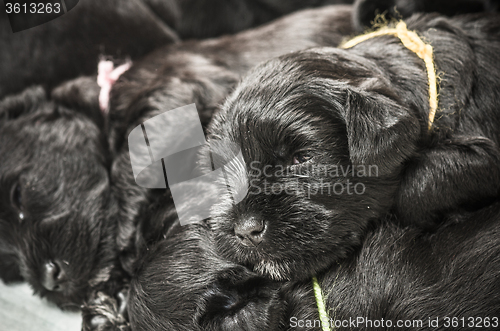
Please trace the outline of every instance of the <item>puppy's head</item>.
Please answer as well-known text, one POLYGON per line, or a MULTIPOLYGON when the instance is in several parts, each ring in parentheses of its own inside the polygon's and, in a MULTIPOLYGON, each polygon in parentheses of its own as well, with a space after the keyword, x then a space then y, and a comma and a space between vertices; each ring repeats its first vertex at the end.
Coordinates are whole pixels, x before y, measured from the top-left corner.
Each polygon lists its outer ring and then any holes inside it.
POLYGON ((258 276, 246 268, 223 260, 215 252, 215 247, 208 230, 202 226, 193 224, 180 227, 165 240, 159 243, 149 251, 131 284, 128 312, 131 325, 133 330, 197 330, 212 331, 253 330, 276 330, 281 320, 283 305, 279 300, 278 285, 258 276))
MULTIPOLYGON (((5 98, 0 104, 0 156, 2 160, 0 167, 0 246, 5 247, 22 277, 31 284, 36 292, 63 306, 81 302, 89 286, 107 278, 107 268, 112 258, 112 222, 106 221, 111 200, 108 175, 108 164, 105 139, 95 122, 83 113, 75 111, 69 97, 65 100, 49 101, 43 88, 35 87, 26 90, 21 94, 5 98)), ((76 87, 71 84, 54 91, 54 99, 66 89, 72 90, 76 87)))
POLYGON ((240 202, 228 194, 213 210, 211 225, 215 233, 220 252, 229 259, 245 264, 261 274, 276 279, 306 279, 331 263, 346 256, 360 241, 370 222, 389 209, 396 189, 398 176, 402 163, 414 152, 421 125, 411 110, 401 104, 389 81, 373 62, 342 50, 326 48, 292 53, 270 61, 258 67, 246 77, 214 118, 210 130, 211 157, 222 164, 230 163, 235 154, 233 144, 240 147, 242 158, 238 166, 226 167, 229 183, 240 183, 232 190, 245 193, 240 202))

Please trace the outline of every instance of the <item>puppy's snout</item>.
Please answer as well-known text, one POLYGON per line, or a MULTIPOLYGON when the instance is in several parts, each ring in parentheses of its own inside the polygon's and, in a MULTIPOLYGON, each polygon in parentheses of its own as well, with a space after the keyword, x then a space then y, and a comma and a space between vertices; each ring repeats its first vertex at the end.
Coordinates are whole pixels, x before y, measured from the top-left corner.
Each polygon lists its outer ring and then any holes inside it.
POLYGON ((261 219, 254 216, 248 216, 240 218, 239 222, 235 224, 234 229, 235 234, 241 241, 244 245, 249 246, 256 246, 262 242, 266 228, 265 222, 261 219))
POLYGON ((56 260, 57 261, 50 261, 44 264, 43 269, 43 277, 42 284, 47 290, 59 292, 64 290, 64 285, 66 282, 66 273, 64 267, 62 263, 56 260))

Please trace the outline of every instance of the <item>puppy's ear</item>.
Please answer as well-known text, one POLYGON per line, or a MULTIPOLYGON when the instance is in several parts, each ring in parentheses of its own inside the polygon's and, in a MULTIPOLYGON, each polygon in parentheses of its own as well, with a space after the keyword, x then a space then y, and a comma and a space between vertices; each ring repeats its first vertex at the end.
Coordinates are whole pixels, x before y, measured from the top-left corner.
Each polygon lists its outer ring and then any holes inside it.
POLYGON ((46 93, 44 89, 40 86, 36 86, 28 88, 19 94, 5 97, 0 103, 0 120, 11 120, 28 113, 35 111, 42 102, 46 101, 46 93))
POLYGON ((92 77, 80 77, 66 82, 55 88, 51 93, 51 97, 55 102, 68 108, 84 114, 94 121, 102 129, 104 125, 104 116, 99 107, 99 98, 100 88, 97 83, 95 75, 92 77))
POLYGON ((380 175, 388 174, 398 167, 414 153, 421 129, 419 121, 411 111, 389 98, 381 94, 361 91, 348 90, 344 116, 346 122, 350 160, 355 165, 363 164, 368 165, 376 165, 380 175))

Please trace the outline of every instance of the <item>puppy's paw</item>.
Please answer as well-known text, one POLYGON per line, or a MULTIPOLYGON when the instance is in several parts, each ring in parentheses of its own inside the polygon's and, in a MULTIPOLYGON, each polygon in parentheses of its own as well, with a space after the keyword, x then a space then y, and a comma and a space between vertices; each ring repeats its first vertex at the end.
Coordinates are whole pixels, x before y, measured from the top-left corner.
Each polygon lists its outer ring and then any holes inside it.
POLYGON ((126 310, 128 299, 128 288, 126 288, 117 293, 116 298, 114 298, 102 292, 97 292, 84 306, 82 310, 83 321, 82 324, 82 331, 129 331, 130 327, 127 318, 126 310))

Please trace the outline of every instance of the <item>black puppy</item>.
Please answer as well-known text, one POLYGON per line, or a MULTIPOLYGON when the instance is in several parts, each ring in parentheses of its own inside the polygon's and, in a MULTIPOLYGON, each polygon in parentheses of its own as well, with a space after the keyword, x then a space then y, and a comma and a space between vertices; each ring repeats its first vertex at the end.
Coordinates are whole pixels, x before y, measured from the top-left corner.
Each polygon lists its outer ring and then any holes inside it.
POLYGON ((110 162, 106 139, 102 132, 103 119, 98 104, 96 84, 90 79, 84 78, 66 83, 54 90, 50 98, 42 87, 27 88, 23 93, 5 98, 0 104, 0 155, 2 160, 0 167, 0 275, 3 280, 10 281, 24 279, 30 283, 35 292, 64 307, 80 304, 85 297, 88 288, 108 279, 115 259, 115 242, 116 222, 111 218, 117 213, 110 186, 109 173, 110 162))
POLYGON ((354 4, 353 16, 354 26, 358 31, 362 31, 367 28, 372 26, 377 14, 384 14, 388 18, 393 18, 398 19, 410 17, 412 14, 420 12, 437 12, 441 14, 450 16, 460 14, 464 14, 480 12, 491 12, 498 11, 499 5, 498 0, 460 0, 456 1, 436 0, 356 0, 354 4))
POLYGON ((282 315, 282 307, 279 303, 278 285, 258 276, 246 268, 224 260, 218 256, 209 230, 205 225, 192 224, 174 229, 166 240, 160 242, 147 253, 131 284, 128 313, 132 330, 207 330, 220 331, 245 330, 277 330, 280 320, 273 317, 282 315))
MULTIPOLYGON (((355 257, 344 260, 318 278, 326 306, 330 330, 373 330, 382 329, 433 330, 458 329, 463 330, 475 330, 483 327, 496 328, 500 327, 500 279, 498 271, 500 266, 500 204, 496 204, 471 214, 461 213, 449 217, 452 224, 431 235, 423 234, 415 229, 402 229, 390 224, 385 225, 367 237, 359 253, 355 257)), ((311 282, 293 285, 287 292, 286 299, 288 303, 287 330, 321 330, 319 315, 311 282)))
POLYGON ((197 42, 193 41, 165 47, 134 63, 132 67, 120 77, 111 91, 109 109, 109 125, 110 145, 115 154, 112 171, 112 181, 119 200, 120 218, 118 241, 118 248, 124 252, 124 267, 130 271, 133 258, 128 258, 129 253, 134 254, 135 231, 142 221, 151 218, 156 209, 171 198, 168 192, 139 187, 134 180, 130 159, 127 137, 131 130, 145 121, 159 114, 195 102, 203 126, 207 125, 213 113, 237 83, 240 77, 252 67, 262 61, 292 51, 320 45, 338 45, 343 37, 351 33, 351 6, 330 6, 319 9, 306 10, 293 14, 261 27, 231 36, 197 42))
POLYGON ((233 157, 235 151, 225 146, 224 140, 239 145, 246 164, 229 176, 247 179, 247 184, 234 189, 250 191, 240 203, 234 204, 230 195, 216 208, 211 221, 221 253, 231 260, 249 265, 259 273, 275 279, 306 279, 349 254, 361 241, 372 221, 394 208, 403 223, 432 229, 441 216, 456 208, 474 209, 486 204, 498 194, 500 183, 499 130, 500 118, 496 101, 500 96, 500 41, 498 16, 466 16, 450 19, 434 15, 417 15, 407 21, 409 29, 418 31, 434 48, 434 61, 441 78, 438 113, 432 128, 428 129, 429 108, 428 75, 423 61, 393 36, 374 37, 349 49, 319 48, 293 53, 271 60, 252 71, 235 90, 210 125, 211 151, 227 161, 233 157))

